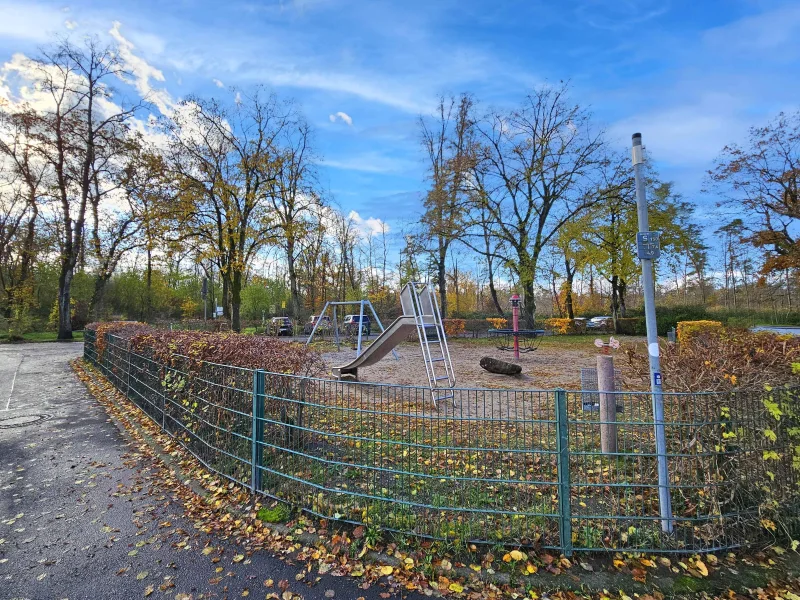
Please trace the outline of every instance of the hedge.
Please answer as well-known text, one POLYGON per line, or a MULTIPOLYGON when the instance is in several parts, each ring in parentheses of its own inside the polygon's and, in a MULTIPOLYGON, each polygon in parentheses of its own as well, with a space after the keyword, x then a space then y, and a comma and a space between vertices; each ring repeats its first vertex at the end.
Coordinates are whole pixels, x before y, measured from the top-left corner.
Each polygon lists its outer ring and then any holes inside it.
POLYGON ((559 334, 581 334, 586 332, 586 320, 582 319, 553 318, 544 320, 545 329, 552 331, 559 334))
POLYGON ((322 373, 323 365, 320 355, 315 351, 302 344, 264 336, 247 336, 228 332, 218 333, 199 331, 173 331, 158 329, 136 322, 90 323, 85 329, 96 332, 98 358, 105 349, 104 335, 108 333, 128 340, 132 351, 150 356, 165 364, 170 364, 176 355, 188 356, 191 360, 222 364, 251 369, 262 369, 276 373, 312 375, 322 373))
POLYGON ((719 332, 723 326, 721 322, 708 320, 702 320, 698 321, 682 321, 677 324, 677 338, 678 342, 683 343, 696 336, 702 333, 719 332))

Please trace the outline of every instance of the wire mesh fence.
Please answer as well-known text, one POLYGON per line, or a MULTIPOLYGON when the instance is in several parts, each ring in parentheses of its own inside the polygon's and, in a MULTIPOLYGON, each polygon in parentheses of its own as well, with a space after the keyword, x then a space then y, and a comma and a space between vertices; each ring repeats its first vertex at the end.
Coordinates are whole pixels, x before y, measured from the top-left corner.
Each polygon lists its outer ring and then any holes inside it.
POLYGON ((198 361, 176 355, 167 365, 129 349, 128 340, 108 334, 98 344, 94 332, 86 331, 84 356, 119 390, 211 470, 268 497, 278 499, 321 516, 414 535, 448 540, 455 544, 502 543, 555 549, 569 554, 574 550, 634 550, 658 552, 713 551, 769 542, 771 536, 794 533, 798 522, 800 495, 796 481, 792 435, 798 426, 785 408, 798 402, 795 390, 718 394, 664 394, 673 533, 661 532, 651 394, 615 392, 617 407, 615 426, 616 453, 601 453, 601 435, 609 435, 597 411, 587 411, 583 392, 482 389, 455 389, 455 403, 435 409, 428 388, 346 382, 266 372, 198 361))

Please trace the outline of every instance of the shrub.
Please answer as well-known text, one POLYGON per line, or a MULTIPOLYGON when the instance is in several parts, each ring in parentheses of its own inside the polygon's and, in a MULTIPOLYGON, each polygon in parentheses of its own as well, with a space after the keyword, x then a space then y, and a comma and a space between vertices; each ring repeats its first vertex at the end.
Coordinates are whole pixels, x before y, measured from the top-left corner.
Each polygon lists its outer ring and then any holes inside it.
POLYGON ((132 351, 152 357, 156 361, 169 365, 179 356, 186 356, 195 364, 207 362, 251 369, 263 369, 270 372, 310 375, 321 372, 322 364, 319 354, 302 344, 261 336, 245 336, 233 333, 216 333, 197 331, 172 331, 156 329, 140 323, 128 322, 94 323, 86 327, 97 333, 98 357, 103 353, 105 333, 111 333, 128 340, 132 351))
POLYGON ((578 334, 585 333, 586 329, 586 321, 582 319, 553 318, 544 320, 545 328, 559 334, 578 334))
MULTIPOLYGON (((660 349, 664 391, 683 392, 750 390, 762 391, 766 385, 800 384, 800 374, 793 372, 792 363, 800 362, 800 337, 789 337, 767 332, 751 332, 746 330, 717 327, 698 332, 679 344, 661 344, 660 349)), ((649 362, 646 347, 632 345, 624 348, 634 375, 645 385, 650 385, 649 362)))
POLYGON ((683 343, 691 338, 703 333, 720 330, 722 327, 722 323, 718 321, 704 320, 700 320, 698 321, 682 321, 677 324, 677 339, 679 343, 683 343))
POLYGON ((617 333, 624 335, 646 335, 646 324, 644 318, 636 317, 631 318, 617 318, 617 333))
POLYGON ((493 326, 484 318, 479 319, 465 319, 465 330, 473 334, 473 337, 477 337, 479 334, 488 332, 488 330, 493 326))
POLYGON ((466 319, 444 319, 443 322, 446 336, 457 336, 465 332, 466 323, 466 319))
POLYGON ((502 329, 508 327, 508 319, 500 317, 491 317, 485 319, 490 324, 492 328, 497 329, 502 329))

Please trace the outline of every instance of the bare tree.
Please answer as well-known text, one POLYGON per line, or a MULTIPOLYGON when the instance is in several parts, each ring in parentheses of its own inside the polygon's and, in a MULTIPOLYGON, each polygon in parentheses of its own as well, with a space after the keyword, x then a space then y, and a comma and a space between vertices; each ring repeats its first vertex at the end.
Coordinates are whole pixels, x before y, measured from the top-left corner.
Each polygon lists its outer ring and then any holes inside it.
POLYGON ((714 169, 709 172, 710 180, 724 197, 722 202, 739 210, 743 209, 754 221, 748 240, 755 246, 764 250, 766 256, 762 271, 766 274, 800 266, 800 245, 797 235, 796 223, 800 217, 800 110, 792 115, 780 114, 767 126, 751 128, 747 146, 729 145, 723 149, 714 169))
POLYGON ((422 221, 430 252, 431 259, 439 288, 442 316, 446 316, 448 308, 447 299, 446 269, 449 248, 464 232, 467 200, 469 196, 468 179, 470 170, 474 163, 473 122, 473 98, 464 93, 460 98, 440 98, 435 119, 419 118, 419 124, 423 145, 429 161, 429 177, 432 185, 425 198, 425 211, 422 221))
POLYGON ((4 182, 12 191, 7 197, 3 213, 4 233, 12 237, 6 239, 0 254, 6 257, 6 267, 0 275, 0 282, 7 296, 6 312, 9 317, 15 303, 23 301, 29 303, 32 296, 32 272, 36 254, 35 250, 36 230, 42 200, 51 170, 36 148, 35 139, 40 122, 37 114, 29 107, 25 106, 19 109, 0 113, 0 157, 6 165, 4 182), (15 264, 11 267, 11 239, 19 237, 19 228, 23 233, 21 243, 15 244, 19 250, 15 264), (19 210, 19 200, 24 200, 24 208, 19 210))
POLYGON ((268 198, 275 226, 278 232, 276 241, 283 251, 287 266, 292 313, 295 318, 299 318, 301 314, 301 305, 298 281, 297 260, 302 248, 302 240, 313 225, 312 216, 322 203, 322 199, 315 190, 316 176, 314 169, 314 156, 311 144, 312 131, 310 126, 298 112, 293 110, 286 118, 278 139, 279 151, 275 164, 274 177, 270 178, 268 198))
MULTIPOLYGON (((214 100, 188 99, 166 124, 171 140, 170 164, 180 182, 188 234, 201 241, 207 257, 213 259, 219 266, 226 308, 230 293, 230 313, 233 330, 239 331, 241 327, 240 311, 243 280, 247 267, 260 248, 269 243, 278 243, 278 234, 289 232, 294 243, 299 232, 286 223, 285 215, 276 213, 275 190, 284 179, 288 152, 285 143, 296 129, 299 117, 293 104, 279 101, 275 95, 265 96, 258 88, 251 94, 243 94, 233 107, 226 107, 214 100)), ((296 280, 296 272, 292 263, 292 271, 296 280)))
POLYGON ((127 75, 115 47, 102 45, 95 39, 88 39, 80 46, 64 41, 45 51, 32 63, 36 72, 36 85, 47 98, 49 106, 38 113, 37 147, 53 172, 54 182, 51 194, 59 207, 56 229, 59 233, 60 265, 58 300, 58 339, 72 339, 71 302, 71 286, 75 270, 84 249, 86 216, 100 172, 119 150, 121 141, 127 133, 127 124, 141 104, 126 107, 115 104, 112 83, 127 75))
POLYGON ((524 295, 524 316, 529 326, 533 325, 535 310, 534 288, 539 258, 543 250, 563 225, 595 201, 596 172, 604 160, 604 144, 602 133, 593 131, 588 112, 569 102, 567 85, 538 87, 527 96, 520 107, 508 112, 492 111, 477 124, 477 132, 481 147, 475 180, 480 189, 475 196, 479 207, 485 210, 495 235, 502 241, 502 260, 518 278, 524 295))

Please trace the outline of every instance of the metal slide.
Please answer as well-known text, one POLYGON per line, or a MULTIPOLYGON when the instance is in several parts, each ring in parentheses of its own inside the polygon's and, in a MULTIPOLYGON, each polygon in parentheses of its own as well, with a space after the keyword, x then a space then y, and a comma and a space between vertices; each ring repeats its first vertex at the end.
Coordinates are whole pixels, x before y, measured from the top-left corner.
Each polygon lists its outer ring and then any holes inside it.
POLYGON ((402 288, 400 296, 403 315, 397 319, 369 346, 354 360, 348 364, 332 369, 332 374, 338 378, 345 376, 357 377, 358 367, 373 365, 393 350, 395 346, 408 338, 409 334, 416 331, 419 341, 434 404, 437 408, 441 400, 454 400, 455 377, 446 337, 444 325, 433 288, 428 283, 410 282, 402 288))
POLYGON ((375 340, 372 344, 366 347, 358 357, 346 365, 332 368, 333 375, 340 379, 344 374, 356 377, 358 368, 373 365, 392 351, 398 344, 407 339, 409 335, 415 332, 417 327, 414 316, 401 316, 389 325, 375 340))

